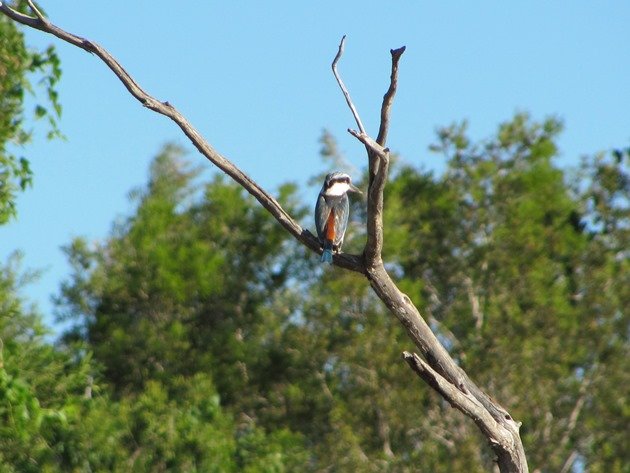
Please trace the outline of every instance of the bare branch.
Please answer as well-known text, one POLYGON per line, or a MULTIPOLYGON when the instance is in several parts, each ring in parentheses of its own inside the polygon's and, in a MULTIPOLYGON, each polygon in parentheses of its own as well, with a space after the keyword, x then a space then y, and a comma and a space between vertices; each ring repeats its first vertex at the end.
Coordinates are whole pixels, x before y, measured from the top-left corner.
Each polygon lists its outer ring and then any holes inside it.
POLYGON ((384 146, 386 142, 389 127, 390 111, 397 88, 398 74, 398 63, 406 48, 404 45, 401 48, 389 50, 392 56, 392 66, 390 80, 390 85, 383 98, 383 101, 381 109, 381 118, 378 135, 376 140, 380 145, 384 146))
POLYGON ((351 99, 349 93, 337 71, 337 64, 339 60, 343 54, 344 50, 346 36, 344 34, 339 45, 338 51, 332 63, 332 69, 333 73, 351 111, 359 129, 362 134, 365 134, 365 129, 363 125, 359 115, 351 99))
MULTIPOLYGON (((367 240, 364 251, 366 274, 375 292, 406 328, 410 336, 425 357, 432 368, 465 394, 471 393, 488 411, 497 422, 507 422, 512 423, 518 436, 518 427, 507 411, 496 403, 477 386, 468 377, 457 365, 430 329, 408 296, 402 293, 385 270, 381 256, 383 241, 383 191, 387 177, 389 162, 389 151, 366 134, 350 130, 348 131, 365 145, 368 153, 370 172, 370 183, 368 191, 367 212, 367 240)), ((382 123, 384 137, 386 133, 390 107, 396 88, 395 82, 385 95, 382 111, 385 119, 382 123)), ((392 81, 396 81, 398 60, 405 49, 401 48, 392 52, 392 81)))
POLYGON ((575 461, 578 457, 578 453, 576 450, 572 450, 570 454, 564 464, 560 472, 561 473, 568 473, 572 467, 575 461))
POLYGON ((509 444, 512 440, 510 434, 498 424, 478 400, 469 393, 465 394, 434 370, 421 358, 417 354, 404 351, 403 358, 416 373, 420 377, 453 406, 469 417, 473 419, 480 429, 492 444, 509 444))
POLYGON ((381 255, 383 243, 382 215, 383 209, 383 192, 388 173, 389 159, 389 150, 384 147, 388 131, 391 106, 397 88, 398 62, 406 47, 390 51, 392 56, 392 70, 390 78, 390 85, 384 96, 381 111, 381 120, 377 141, 373 140, 365 131, 358 113, 338 72, 336 66, 344 50, 345 36, 341 40, 337 54, 334 59, 332 65, 333 72, 356 121, 359 128, 358 132, 354 130, 347 130, 367 147, 369 166, 369 186, 367 200, 367 239, 364 251, 367 266, 374 266, 382 264, 381 255))
MULTIPOLYGON (((521 440, 518 432, 520 424, 514 421, 507 411, 495 402, 478 387, 455 362, 448 352, 439 341, 408 296, 402 293, 385 270, 381 256, 383 244, 383 193, 388 174, 389 160, 389 150, 384 147, 388 129, 391 106, 397 87, 398 63, 404 49, 392 50, 392 70, 389 87, 384 97, 381 112, 380 140, 374 140, 364 132, 348 129, 349 132, 365 145, 367 151, 369 164, 369 183, 367 199, 367 241, 364 249, 365 273, 374 291, 390 310, 400 321, 415 344, 421 351, 426 360, 425 365, 432 369, 425 373, 436 373, 450 388, 448 392, 458 391, 462 396, 467 396, 482 407, 485 416, 493 419, 502 431, 509 433, 509 443, 493 443, 501 470, 507 472, 527 472, 527 465, 521 440)), ((479 416, 470 410, 461 410, 478 422, 479 416)), ((343 40, 333 66, 343 49, 343 40)), ((433 386, 429 380, 435 377, 427 375, 426 381, 433 386)), ((333 67, 335 74, 339 81, 338 75, 333 67)))
POLYGON ((388 174, 389 160, 389 150, 384 147, 388 133, 391 107, 397 89, 398 71, 398 65, 400 58, 405 51, 405 47, 390 51, 392 58, 392 66, 390 78, 390 84, 383 98, 381 109, 381 118, 378 135, 375 141, 364 132, 357 133, 353 130, 348 131, 365 145, 368 153, 369 171, 369 185, 367 199, 367 239, 364 251, 366 266, 371 267, 382 265, 383 229, 382 217, 383 211, 383 191, 388 174))
POLYGON ((36 16, 42 23, 46 24, 50 23, 48 21, 41 12, 37 8, 32 0, 27 0, 27 2, 30 8, 35 14, 36 16))
MULTIPOLYGON (((95 43, 65 31, 42 18, 33 18, 11 9, 5 3, 0 3, 0 11, 18 22, 51 34, 90 53, 97 55, 113 72, 132 95, 146 107, 153 111, 168 117, 176 123, 199 151, 210 161, 239 184, 249 193, 292 235, 304 245, 317 253, 321 253, 320 241, 307 230, 303 229, 281 206, 274 198, 230 161, 215 150, 198 132, 178 110, 168 102, 159 101, 144 91, 131 76, 106 49, 95 43)), ((347 254, 339 254, 334 256, 335 263, 344 268, 357 272, 365 273, 360 256, 347 254)))
POLYGON ((470 393, 463 393, 451 383, 445 379, 415 353, 406 352, 402 353, 404 359, 414 371, 420 377, 453 406, 472 419, 490 443, 498 458, 498 465, 501 472, 528 472, 527 465, 519 438, 514 436, 514 430, 511 425, 497 422, 484 406, 480 403, 478 399, 470 393))
POLYGON ((384 147, 365 133, 364 133, 351 129, 346 130, 364 144, 369 151, 377 156, 382 159, 389 160, 389 149, 384 147))
POLYGON ((368 190, 367 201, 367 220, 366 224, 367 234, 366 244, 364 250, 364 254, 366 266, 371 267, 375 267, 382 264, 382 259, 381 255, 383 246, 383 193, 388 173, 389 163, 389 150, 385 148, 385 155, 372 155, 369 159, 372 164, 369 168, 376 169, 372 178, 372 172, 370 172, 371 180, 368 190))
POLYGON ((383 208, 383 192, 388 173, 389 159, 389 150, 384 147, 388 131, 391 106, 397 88, 398 66, 399 59, 405 51, 405 47, 390 51, 392 58, 392 68, 389 87, 383 98, 381 110, 381 121, 377 140, 372 139, 365 131, 359 115, 337 70, 337 64, 344 51, 345 39, 345 34, 340 43, 338 51, 332 63, 332 70, 360 131, 347 130, 366 146, 369 163, 369 184, 367 200, 367 239, 364 251, 366 266, 377 266, 382 263, 381 256, 383 241, 382 216, 383 208))

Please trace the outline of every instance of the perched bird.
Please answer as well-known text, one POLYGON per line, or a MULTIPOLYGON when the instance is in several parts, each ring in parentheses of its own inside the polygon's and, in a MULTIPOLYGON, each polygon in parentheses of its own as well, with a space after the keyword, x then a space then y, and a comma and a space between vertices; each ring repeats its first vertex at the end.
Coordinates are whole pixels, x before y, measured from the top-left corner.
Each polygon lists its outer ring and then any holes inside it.
POLYGON ((315 220, 317 232, 320 241, 322 242, 323 250, 321 261, 332 264, 333 260, 333 251, 338 252, 341 248, 347 226, 349 213, 349 200, 347 194, 349 191, 361 193, 359 189, 353 185, 348 174, 340 172, 334 172, 327 175, 318 197, 315 209, 315 220))

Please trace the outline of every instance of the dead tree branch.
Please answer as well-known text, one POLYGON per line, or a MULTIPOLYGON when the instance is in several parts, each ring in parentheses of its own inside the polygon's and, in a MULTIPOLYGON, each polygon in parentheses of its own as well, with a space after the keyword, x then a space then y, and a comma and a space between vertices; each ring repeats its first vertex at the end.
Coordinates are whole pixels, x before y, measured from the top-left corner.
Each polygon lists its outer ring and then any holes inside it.
POLYGON ((496 445, 510 442, 510 433, 499 425, 477 399, 469 393, 463 393, 434 370, 423 360, 416 353, 411 353, 404 351, 403 358, 418 375, 454 407, 475 421, 475 422, 491 444, 496 445))
POLYGON ((351 111, 359 129, 361 133, 365 133, 365 130, 358 113, 351 99, 348 91, 339 75, 337 71, 337 64, 339 60, 343 54, 344 50, 346 36, 344 35, 341 40, 338 49, 338 51, 331 65, 333 73, 351 111))
POLYGON ((379 130, 376 141, 383 146, 385 145, 389 128, 389 119, 391 112, 391 108, 397 88, 398 78, 398 65, 400 58, 407 48, 404 46, 400 48, 390 50, 392 57, 392 66, 390 78, 390 85, 384 96, 382 105, 379 130))
MULTIPOLYGON (((4 3, 0 3, 0 11, 15 21, 27 26, 52 34, 62 40, 98 56, 112 71, 120 80, 130 93, 134 97, 147 108, 169 118, 175 122, 198 150, 202 154, 222 171, 239 184, 259 202, 287 231, 308 248, 316 252, 321 252, 319 241, 313 234, 299 225, 280 205, 274 198, 224 156, 217 152, 198 132, 182 114, 172 105, 168 101, 162 102, 156 99, 143 90, 132 77, 109 52, 97 43, 65 31, 51 23, 35 10, 36 17, 31 17, 12 9, 4 3)), ((360 256, 343 253, 335 256, 335 263, 343 268, 358 272, 365 273, 360 256)))
MULTIPOLYGON (((334 74, 360 131, 348 131, 366 146, 369 163, 367 242, 362 256, 345 254, 335 255, 334 263, 344 268, 365 274, 373 289, 392 313, 398 318, 424 358, 406 353, 405 357, 414 371, 448 401, 474 420, 490 442, 498 458, 498 464, 502 472, 527 472, 527 465, 518 430, 519 426, 505 410, 479 389, 457 365, 440 343, 407 295, 401 292, 384 268, 381 255, 383 244, 383 191, 387 179, 389 163, 389 150, 385 147, 391 108, 397 85, 398 62, 405 49, 392 50, 392 68, 389 88, 383 98, 379 131, 376 141, 367 134, 346 88, 337 71, 337 64, 343 53, 345 37, 343 37, 332 65, 334 74)), ((0 12, 19 23, 51 34, 66 42, 98 56, 115 74, 131 94, 145 107, 174 121, 199 151, 203 155, 248 192, 295 238, 314 252, 322 252, 318 240, 307 230, 303 229, 280 205, 275 199, 230 161, 215 150, 173 105, 159 101, 144 91, 109 52, 96 43, 63 30, 50 22, 28 1, 36 17, 27 16, 0 2, 0 12)))
MULTIPOLYGON (((384 147, 389 125, 391 106, 397 88, 398 64, 405 47, 390 51, 392 56, 392 69, 389 88, 384 96, 381 111, 381 121, 377 140, 373 140, 366 132, 347 130, 366 146, 369 164, 369 181, 367 211, 367 238, 364 253, 366 275, 374 291, 393 314, 398 318, 417 347, 421 350, 426 362, 416 355, 405 354, 405 359, 414 361, 410 364, 418 375, 459 410, 473 419, 489 441, 497 456, 498 466, 502 472, 528 472, 528 466, 519 433, 520 424, 514 421, 508 412, 480 389, 456 363, 434 334, 409 297, 400 291, 385 269, 381 255, 383 240, 383 191, 387 178, 389 163, 389 149, 384 147)), ((336 77, 341 88, 343 83, 338 74, 336 66, 344 50, 341 46, 333 62, 336 77)), ((344 85, 342 91, 355 118, 360 122, 356 108, 349 98, 344 85)))

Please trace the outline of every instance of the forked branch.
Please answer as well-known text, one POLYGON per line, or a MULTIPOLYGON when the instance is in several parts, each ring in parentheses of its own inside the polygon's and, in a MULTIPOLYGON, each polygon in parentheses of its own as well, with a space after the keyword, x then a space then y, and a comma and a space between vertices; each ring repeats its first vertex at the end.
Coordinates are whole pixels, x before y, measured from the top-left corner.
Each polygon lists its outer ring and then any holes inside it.
POLYGON ((453 406, 466 415, 474 420, 491 444, 498 445, 502 442, 506 443, 510 442, 509 433, 497 423, 483 406, 472 394, 462 392, 445 379, 416 354, 404 351, 403 358, 416 373, 421 378, 453 406))
MULTIPOLYGON (((397 87, 398 65, 405 48, 391 50, 392 60, 392 69, 389 88, 384 96, 381 111, 381 121, 376 141, 363 131, 347 130, 366 146, 369 164, 369 181, 367 211, 367 240, 364 251, 366 275, 374 291, 406 329, 408 334, 422 353, 426 362, 417 355, 405 352, 404 357, 417 374, 443 397, 462 412, 473 419, 490 443, 497 455, 499 468, 503 472, 527 472, 528 468, 519 432, 519 424, 515 422, 506 410, 495 402, 478 387, 455 362, 431 330, 409 297, 402 293, 386 271, 381 256, 383 244, 383 193, 389 166, 389 151, 385 144, 388 132, 391 107, 397 87)), ((343 51, 344 38, 333 63, 336 78, 357 123, 362 122, 337 71, 336 66, 343 51)))
POLYGON ((382 263, 383 227, 382 221, 383 199, 383 192, 388 173, 389 159, 389 149, 385 147, 390 121, 391 106, 397 89, 398 77, 398 63, 405 50, 405 46, 390 51, 392 58, 392 64, 389 87, 383 98, 380 115, 381 119, 377 139, 375 140, 368 135, 363 127, 361 118, 339 73, 337 67, 338 62, 343 54, 346 36, 344 35, 341 40, 337 53, 332 63, 332 70, 349 108, 358 126, 359 131, 348 129, 348 132, 354 136, 365 145, 368 157, 369 171, 369 178, 367 200, 367 239, 364 251, 365 262, 368 269, 382 263))

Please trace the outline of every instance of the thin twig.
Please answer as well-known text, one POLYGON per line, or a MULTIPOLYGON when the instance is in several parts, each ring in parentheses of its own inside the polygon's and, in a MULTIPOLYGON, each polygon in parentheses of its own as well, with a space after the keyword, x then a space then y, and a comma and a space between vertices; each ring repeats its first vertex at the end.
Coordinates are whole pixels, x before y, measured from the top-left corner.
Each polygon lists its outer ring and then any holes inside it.
POLYGON ((365 129, 363 125, 360 117, 351 99, 348 91, 344 83, 338 73, 337 68, 337 64, 339 60, 343 54, 344 50, 346 36, 344 34, 339 45, 338 51, 332 63, 332 70, 338 84, 341 89, 347 103, 351 111, 359 129, 362 134, 365 134, 365 129))
POLYGON ((27 0, 27 2, 30 8, 35 14, 38 19, 43 23, 45 24, 49 24, 49 22, 42 13, 41 13, 32 0, 27 0))

